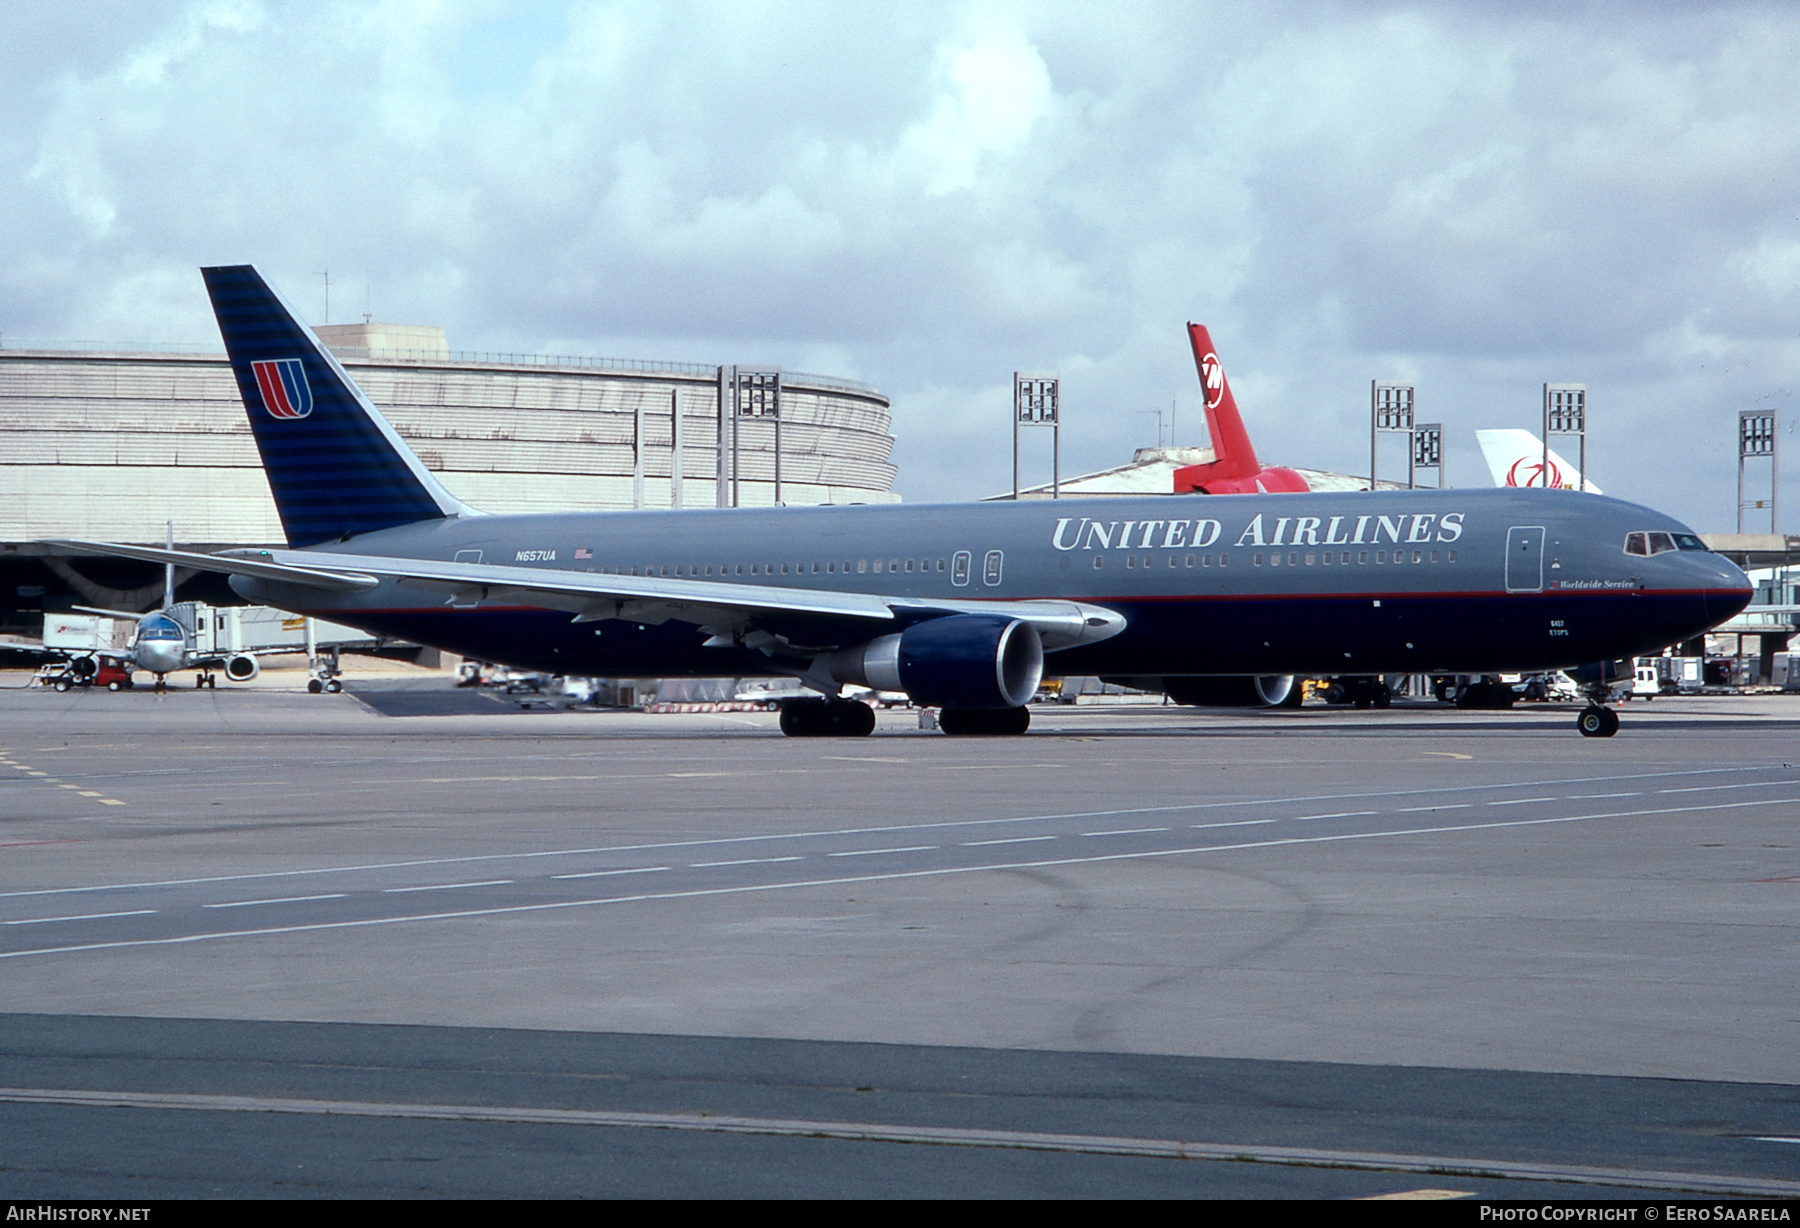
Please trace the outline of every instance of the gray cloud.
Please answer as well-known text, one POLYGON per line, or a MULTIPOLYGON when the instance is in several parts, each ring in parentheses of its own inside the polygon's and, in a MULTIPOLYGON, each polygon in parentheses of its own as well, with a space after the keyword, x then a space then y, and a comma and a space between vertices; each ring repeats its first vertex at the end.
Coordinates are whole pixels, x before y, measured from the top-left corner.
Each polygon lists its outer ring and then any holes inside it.
POLYGON ((1419 5, 935 6, 889 11, 822 5, 268 4, 214 2, 174 9, 10 7, 0 18, 0 329, 10 336, 204 340, 214 335, 195 265, 253 259, 320 316, 323 268, 334 271, 333 314, 443 324, 464 348, 566 350, 824 368, 874 381, 895 399, 901 490, 911 498, 969 497, 1008 482, 1007 388, 1013 367, 1062 370, 1070 414, 1065 469, 1111 466, 1154 435, 1153 412, 1177 400, 1183 442, 1199 438, 1184 319, 1210 323, 1263 453, 1289 463, 1353 469, 1366 465, 1368 379, 1416 377, 1424 413, 1450 425, 1452 481, 1482 483, 1474 427, 1534 424, 1541 381, 1585 378, 1593 389, 1592 473, 1605 486, 1712 527, 1730 527, 1735 409, 1774 403, 1787 414, 1800 369, 1800 218, 1797 213, 1800 23, 1778 6, 1533 8, 1419 5))

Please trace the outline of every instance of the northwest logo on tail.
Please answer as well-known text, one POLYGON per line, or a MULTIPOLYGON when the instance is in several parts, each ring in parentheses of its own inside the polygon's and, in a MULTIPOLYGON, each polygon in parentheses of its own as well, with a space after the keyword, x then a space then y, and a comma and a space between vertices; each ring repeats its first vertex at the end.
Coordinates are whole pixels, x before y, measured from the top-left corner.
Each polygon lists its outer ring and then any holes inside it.
POLYGON ((313 405, 311 391, 305 376, 302 362, 298 359, 253 361, 252 366, 266 411, 274 418, 291 420, 304 418, 310 414, 313 405))

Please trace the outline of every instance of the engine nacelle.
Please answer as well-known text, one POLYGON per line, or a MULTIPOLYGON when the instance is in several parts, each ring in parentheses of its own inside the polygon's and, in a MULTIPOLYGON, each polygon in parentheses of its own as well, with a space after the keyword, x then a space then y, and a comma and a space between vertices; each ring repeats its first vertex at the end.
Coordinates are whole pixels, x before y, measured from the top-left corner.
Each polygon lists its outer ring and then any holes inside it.
POLYGON ((1161 687, 1170 699, 1179 704, 1197 706, 1255 707, 1272 706, 1299 707, 1304 693, 1302 680, 1292 675, 1212 677, 1168 677, 1161 679, 1161 687))
POLYGON ((902 691, 921 706, 989 710, 1021 707, 1032 699, 1043 677, 1043 645, 1035 628, 1025 621, 985 615, 951 615, 915 624, 898 634, 879 637, 865 644, 835 653, 830 661, 831 676, 838 681, 868 686, 879 690, 902 691))
POLYGON ((239 654, 228 659, 225 665, 225 672, 228 679, 235 682, 246 682, 258 677, 260 670, 258 659, 247 654, 239 654))

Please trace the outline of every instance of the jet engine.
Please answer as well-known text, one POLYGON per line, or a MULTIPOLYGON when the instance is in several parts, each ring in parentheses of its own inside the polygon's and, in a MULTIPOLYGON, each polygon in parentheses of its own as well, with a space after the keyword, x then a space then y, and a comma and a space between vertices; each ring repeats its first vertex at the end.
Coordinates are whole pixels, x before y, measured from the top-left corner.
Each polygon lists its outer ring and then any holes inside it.
POLYGON ((247 654, 239 654, 229 658, 225 665, 225 672, 228 679, 235 682, 247 682, 257 677, 260 671, 259 663, 255 657, 247 654))
POLYGON ((1167 677, 1157 680, 1158 685, 1144 689, 1162 689, 1169 698, 1179 704, 1195 706, 1256 707, 1299 707, 1304 693, 1302 680, 1292 675, 1270 675, 1265 676, 1209 677, 1167 677))
POLYGON ((982 615, 951 615, 914 624, 901 633, 879 637, 867 643, 835 653, 830 660, 831 675, 836 681, 905 693, 918 705, 956 709, 987 710, 1018 708, 1028 703, 1038 689, 1043 669, 1043 644, 1034 626, 1021 620, 982 615))

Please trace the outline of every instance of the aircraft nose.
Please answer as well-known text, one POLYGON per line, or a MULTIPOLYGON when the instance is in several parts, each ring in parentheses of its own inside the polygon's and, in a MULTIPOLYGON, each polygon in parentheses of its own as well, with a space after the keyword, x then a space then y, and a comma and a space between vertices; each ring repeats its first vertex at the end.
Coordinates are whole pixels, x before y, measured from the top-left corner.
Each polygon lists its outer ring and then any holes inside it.
POLYGON ((1696 563, 1703 564, 1707 615, 1717 624, 1734 616, 1749 605, 1754 594, 1754 587, 1745 573, 1729 560, 1717 555, 1696 558, 1696 563))

